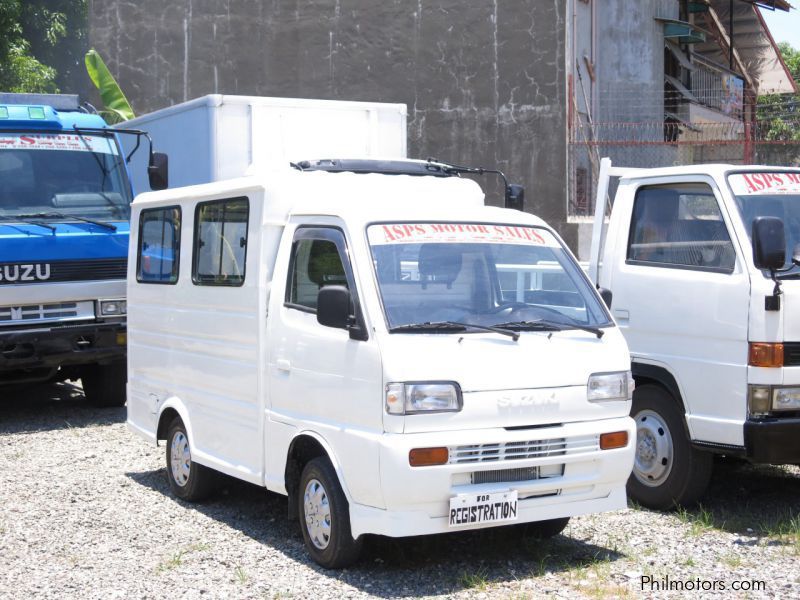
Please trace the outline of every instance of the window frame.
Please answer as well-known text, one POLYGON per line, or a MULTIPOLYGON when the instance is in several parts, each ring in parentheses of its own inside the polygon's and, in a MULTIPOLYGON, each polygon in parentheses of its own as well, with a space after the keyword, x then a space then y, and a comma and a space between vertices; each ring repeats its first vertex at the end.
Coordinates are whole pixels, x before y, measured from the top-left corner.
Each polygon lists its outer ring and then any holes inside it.
POLYGON ((689 181, 673 181, 661 183, 654 183, 638 186, 636 189, 631 207, 627 238, 625 246, 625 265, 694 271, 731 275, 736 271, 737 253, 730 227, 726 220, 722 205, 713 185, 709 181, 695 180, 689 181), (642 191, 655 188, 660 189, 685 185, 708 186, 709 194, 716 203, 720 221, 724 227, 734 258, 731 268, 725 267, 694 265, 678 263, 671 263, 629 258, 635 230, 635 222, 634 217, 636 209, 636 203, 642 191))
POLYGON ((176 285, 180 277, 180 266, 181 244, 183 223, 182 214, 182 207, 179 205, 168 205, 168 206, 148 208, 143 209, 139 214, 138 223, 137 264, 136 269, 136 279, 137 283, 163 285, 176 285), (147 280, 142 278, 141 267, 144 221, 144 217, 147 213, 158 212, 164 212, 177 209, 179 221, 178 226, 175 230, 173 248, 174 255, 173 264, 176 265, 174 280, 147 280))
POLYGON ((192 243, 192 281, 194 285, 199 286, 226 287, 241 287, 245 284, 247 270, 246 269, 248 252, 248 248, 250 244, 249 233, 250 198, 245 195, 240 196, 216 199, 200 202, 195 206, 194 217, 194 227, 192 243), (242 274, 240 280, 230 281, 205 281, 198 278, 199 249, 198 244, 200 232, 200 214, 202 207, 217 204, 223 204, 241 200, 245 200, 246 206, 245 235, 244 257, 242 263, 242 274))
POLYGON ((297 246, 300 241, 307 240, 329 241, 335 245, 342 259, 342 264, 353 302, 355 314, 358 315, 360 311, 358 297, 346 237, 343 230, 339 227, 326 225, 299 225, 294 233, 292 241, 283 302, 284 307, 315 315, 317 314, 317 309, 294 303, 290 301, 294 271, 297 253, 297 246))

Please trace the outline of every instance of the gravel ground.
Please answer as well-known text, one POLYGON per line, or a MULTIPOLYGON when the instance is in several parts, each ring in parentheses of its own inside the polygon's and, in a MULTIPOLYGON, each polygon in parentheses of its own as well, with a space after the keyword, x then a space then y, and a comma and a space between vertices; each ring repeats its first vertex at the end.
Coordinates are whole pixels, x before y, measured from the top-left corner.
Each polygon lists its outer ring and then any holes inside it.
POLYGON ((635 508, 573 519, 563 534, 545 543, 521 539, 512 528, 399 540, 370 538, 363 560, 354 568, 329 573, 308 560, 298 528, 286 520, 286 499, 232 479, 207 503, 191 506, 170 496, 163 469, 163 447, 154 448, 126 431, 124 409, 94 409, 85 404, 79 386, 60 384, 21 391, 0 390, 0 598, 123 598, 200 597, 284 598, 417 597, 531 598, 682 597, 684 593, 660 591, 642 578, 663 584, 665 580, 715 588, 698 596, 770 598, 800 598, 800 468, 758 468, 734 461, 720 461, 703 507, 688 512, 661 514, 635 508), (761 591, 733 592, 731 586, 756 581, 766 583, 761 591))

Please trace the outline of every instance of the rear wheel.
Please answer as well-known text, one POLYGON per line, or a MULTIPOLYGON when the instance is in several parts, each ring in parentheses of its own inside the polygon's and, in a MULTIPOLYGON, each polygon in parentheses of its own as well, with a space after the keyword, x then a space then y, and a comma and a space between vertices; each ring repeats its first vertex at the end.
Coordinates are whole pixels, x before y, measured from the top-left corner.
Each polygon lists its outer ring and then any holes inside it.
POLYGON ((713 455, 693 448, 686 434, 679 402, 661 386, 647 384, 637 388, 634 392, 631 414, 637 426, 637 440, 634 467, 627 485, 628 496, 643 506, 654 509, 665 510, 680 506, 688 506, 697 502, 707 489, 713 465, 713 455))
POLYGON ((168 483, 173 494, 179 498, 191 502, 195 502, 205 499, 214 489, 217 479, 215 471, 209 468, 192 461, 190 444, 185 426, 180 418, 176 417, 171 423, 168 430, 166 449, 166 468, 168 483))
POLYGON ((101 407, 117 407, 125 405, 126 399, 127 367, 125 363, 114 363, 107 365, 93 365, 85 368, 81 374, 82 385, 87 401, 94 406, 101 407))
POLYGON ((349 513, 349 506, 332 465, 326 457, 317 457, 308 462, 301 473, 298 494, 300 524, 306 547, 313 560, 325 568, 336 569, 348 566, 357 560, 362 546, 362 539, 354 540, 351 533, 349 513))

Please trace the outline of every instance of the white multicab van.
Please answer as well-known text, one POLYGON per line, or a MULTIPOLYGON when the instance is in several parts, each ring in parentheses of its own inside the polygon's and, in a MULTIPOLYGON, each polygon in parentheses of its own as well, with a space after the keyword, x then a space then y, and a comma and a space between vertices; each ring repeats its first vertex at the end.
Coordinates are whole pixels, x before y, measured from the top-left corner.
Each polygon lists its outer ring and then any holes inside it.
POLYGON ((211 491, 217 471, 289 496, 289 516, 298 516, 308 551, 319 564, 334 569, 356 559, 364 535, 408 536, 529 522, 539 537, 559 534, 571 516, 623 508, 626 504, 625 485, 633 464, 633 422, 629 416, 632 385, 627 345, 599 297, 560 238, 540 219, 519 211, 487 207, 480 186, 434 163, 417 161, 360 161, 352 173, 344 162, 327 161, 246 178, 139 195, 133 204, 133 234, 130 249, 128 427, 152 442, 166 440, 167 475, 172 491, 180 498, 197 501, 211 491))

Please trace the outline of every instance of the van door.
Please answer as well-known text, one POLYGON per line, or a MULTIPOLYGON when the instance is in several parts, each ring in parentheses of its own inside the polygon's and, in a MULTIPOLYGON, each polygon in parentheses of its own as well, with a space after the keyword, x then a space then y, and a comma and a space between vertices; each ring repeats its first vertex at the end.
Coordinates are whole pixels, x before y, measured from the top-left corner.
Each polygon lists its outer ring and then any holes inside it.
POLYGON ((612 311, 628 341, 633 361, 663 365, 674 375, 682 394, 687 414, 687 422, 692 439, 739 446, 743 445, 742 430, 746 404, 747 325, 749 297, 749 279, 737 245, 732 240, 730 222, 711 181, 672 180, 664 184, 639 186, 635 191, 628 229, 627 245, 616 252, 611 283, 613 295, 612 311))
MULTIPOLYGON (((327 285, 344 285, 351 291, 355 311, 360 311, 359 292, 343 227, 330 220, 321 223, 299 225, 282 243, 276 266, 273 293, 279 295, 271 299, 268 336, 269 418, 275 423, 292 426, 295 434, 307 429, 321 436, 332 450, 344 476, 343 484, 359 502, 381 507, 377 440, 382 431, 383 394, 381 364, 378 350, 373 334, 365 340, 352 339, 348 331, 324 326, 317 322, 316 310, 318 290, 327 285)), ((276 460, 281 464, 284 457, 267 456, 268 464, 276 460)))

